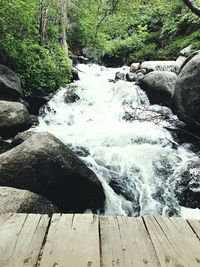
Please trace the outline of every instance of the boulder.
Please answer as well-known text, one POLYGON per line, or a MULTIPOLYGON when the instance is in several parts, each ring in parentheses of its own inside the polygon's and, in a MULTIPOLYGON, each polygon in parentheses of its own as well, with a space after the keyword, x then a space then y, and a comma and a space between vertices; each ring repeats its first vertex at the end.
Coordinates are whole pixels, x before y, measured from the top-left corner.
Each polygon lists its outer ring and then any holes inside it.
POLYGON ((26 130, 31 126, 31 119, 26 107, 22 104, 17 102, 4 101, 0 101, 0 135, 7 138, 11 137, 15 135, 19 132, 26 130))
POLYGON ((76 67, 72 67, 72 81, 75 81, 80 80, 78 70, 76 67))
POLYGON ((101 183, 93 172, 68 148, 65 145, 52 135, 48 133, 36 133, 19 145, 5 153, 0 155, 0 185, 13 187, 21 189, 25 189, 44 196, 54 202, 62 212, 82 212, 87 209, 91 209, 95 211, 104 207, 105 195, 101 183))
POLYGON ((64 99, 65 103, 73 103, 79 100, 80 98, 76 92, 77 88, 77 86, 73 84, 71 85, 69 85, 64 95, 64 99))
POLYGON ((175 61, 145 61, 140 65, 140 69, 145 69, 148 71, 146 72, 157 71, 168 71, 173 72, 177 74, 178 74, 180 68, 179 64, 175 61))
POLYGON ((21 83, 19 78, 18 75, 8 68, 2 65, 0 65, 0 95, 10 96, 17 97, 22 96, 22 92, 21 83))
POLYGON ((176 74, 172 72, 162 71, 154 71, 152 72, 151 72, 146 75, 145 76, 140 85, 141 85, 142 89, 146 91, 151 103, 154 104, 162 104, 167 105, 167 106, 171 104, 174 92, 175 84, 176 84, 177 76, 176 74))
POLYGON ((25 97, 25 100, 28 104, 29 105, 28 110, 31 115, 37 115, 35 116, 39 115, 39 111, 41 107, 42 107, 46 104, 47 104, 48 100, 49 102, 53 95, 54 94, 50 94, 47 96, 42 96, 36 95, 25 97))
POLYGON ((192 58, 182 69, 178 77, 175 88, 174 97, 174 103, 175 109, 179 118, 191 126, 199 126, 200 122, 200 53, 199 53, 193 57, 192 58))
POLYGON ((126 80, 130 82, 132 82, 136 81, 137 77, 137 74, 136 73, 132 73, 130 72, 126 74, 126 80))
POLYGON ((125 82, 126 78, 126 73, 125 73, 118 71, 117 73, 116 71, 115 77, 115 81, 122 80, 124 80, 125 82))
POLYGON ((139 69, 140 65, 140 63, 132 63, 130 67, 130 72, 134 73, 139 69))
POLYGON ((59 212, 58 208, 50 201, 42 196, 38 195, 26 190, 22 190, 9 187, 1 187, 0 185, 0 214, 9 213, 32 213, 43 214, 47 214, 50 216, 54 213, 55 213, 59 212))

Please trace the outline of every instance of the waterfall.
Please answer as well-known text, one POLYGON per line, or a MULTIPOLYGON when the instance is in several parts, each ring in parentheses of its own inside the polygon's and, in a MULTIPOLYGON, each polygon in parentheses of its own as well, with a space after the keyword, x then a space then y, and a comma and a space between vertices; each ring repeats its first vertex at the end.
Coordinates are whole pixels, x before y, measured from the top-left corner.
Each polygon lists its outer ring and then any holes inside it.
POLYGON ((116 71, 126 71, 122 68, 114 69, 93 64, 89 65, 79 64, 78 68, 80 72, 80 80, 66 87, 59 90, 41 112, 37 131, 47 131, 53 134, 74 151, 96 174, 103 186, 106 194, 105 215, 126 215, 131 216, 154 215, 181 215, 181 209, 177 197, 181 188, 177 186, 186 173, 193 179, 199 177, 200 170, 194 166, 199 162, 199 157, 190 148, 188 144, 180 145, 174 140, 170 132, 162 126, 171 126, 177 119, 168 108, 155 105, 150 106, 147 96, 136 84, 124 81, 115 82, 109 79, 114 79, 116 71), (68 94, 74 101, 66 100, 68 94))

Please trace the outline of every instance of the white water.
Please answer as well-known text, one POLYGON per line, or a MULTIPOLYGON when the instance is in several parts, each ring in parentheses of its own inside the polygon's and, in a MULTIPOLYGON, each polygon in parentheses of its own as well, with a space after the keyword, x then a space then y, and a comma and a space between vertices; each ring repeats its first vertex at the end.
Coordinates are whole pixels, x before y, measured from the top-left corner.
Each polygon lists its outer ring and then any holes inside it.
MULTIPOLYGON (((76 94, 81 98, 74 103, 70 104, 65 103, 64 98, 67 88, 63 88, 54 96, 45 109, 45 115, 40 117, 40 124, 36 130, 39 131, 47 131, 53 134, 61 140, 73 150, 96 174, 102 183, 106 194, 106 201, 105 214, 112 214, 137 216, 142 215, 181 215, 181 210, 175 195, 176 186, 182 175, 192 165, 199 161, 197 155, 190 151, 189 146, 179 146, 173 139, 170 133, 161 126, 165 124, 169 125, 169 122, 162 121, 158 124, 153 123, 161 121, 156 112, 162 109, 158 106, 149 107, 149 102, 144 92, 137 86, 132 83, 121 81, 115 83, 107 81, 114 78, 117 69, 109 69, 96 65, 79 65, 81 80, 76 82, 76 94), (132 113, 132 115, 135 119, 131 122, 125 120, 124 116, 127 111, 132 113)), ((195 177, 200 174, 197 170, 192 168, 188 170, 191 177, 195 172, 195 177)), ((168 109, 164 109, 165 112, 170 113, 168 109)))

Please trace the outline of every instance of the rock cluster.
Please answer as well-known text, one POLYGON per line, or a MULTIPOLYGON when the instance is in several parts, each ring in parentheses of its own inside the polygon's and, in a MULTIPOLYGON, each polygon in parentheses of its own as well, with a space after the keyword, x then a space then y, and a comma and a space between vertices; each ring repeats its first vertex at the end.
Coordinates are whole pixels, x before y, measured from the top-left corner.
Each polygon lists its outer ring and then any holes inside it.
MULTIPOLYGON (((0 64, 0 204, 0 213, 15 212, 38 213, 46 213, 50 215, 55 212, 82 212, 87 209, 95 211, 100 210, 104 208, 105 195, 102 185, 96 176, 74 153, 55 137, 48 133, 38 133, 31 131, 27 131, 32 125, 37 123, 37 117, 30 115, 27 108, 23 102, 23 98, 21 84, 17 75, 6 67, 0 64)), ((72 100, 68 94, 68 100, 72 100)))

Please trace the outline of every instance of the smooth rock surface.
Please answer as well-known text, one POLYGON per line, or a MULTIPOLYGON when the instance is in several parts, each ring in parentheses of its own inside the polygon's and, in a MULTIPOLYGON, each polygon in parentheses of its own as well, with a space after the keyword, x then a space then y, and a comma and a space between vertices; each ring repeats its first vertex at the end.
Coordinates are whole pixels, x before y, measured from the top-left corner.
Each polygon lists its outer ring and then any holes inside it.
POLYGON ((200 123, 200 56, 199 52, 196 56, 192 57, 192 58, 183 68, 178 76, 178 77, 175 88, 174 97, 174 102, 176 111, 180 119, 190 125, 195 126, 200 123))
POLYGON ((101 183, 93 172, 69 149, 65 145, 52 135, 48 133, 36 133, 19 145, 7 152, 0 155, 0 186, 9 186, 21 189, 25 189, 44 196, 54 202, 62 212, 82 212, 87 209, 95 210, 104 207, 105 195, 101 183))
POLYGON ((31 119, 26 107, 22 104, 17 102, 4 101, 0 101, 0 136, 5 137, 10 137, 15 135, 19 132, 26 130, 31 126, 31 119))
POLYGON ((54 212, 55 213, 59 212, 58 208, 50 201, 42 196, 38 195, 26 190, 22 190, 9 187, 1 187, 0 185, 0 214, 11 213, 32 213, 47 214, 51 216, 54 212))
POLYGON ((18 96, 22 96, 22 92, 21 83, 19 78, 18 75, 8 68, 3 65, 0 64, 0 94, 5 95, 18 96))
POLYGON ((178 74, 180 68, 179 64, 175 61, 145 61, 140 65, 140 69, 145 69, 148 71, 146 72, 155 71, 170 71, 175 73, 178 74))
POLYGON ((147 74, 142 81, 141 86, 141 87, 146 91, 151 103, 156 104, 162 104, 169 105, 172 100, 172 99, 177 78, 176 74, 172 72, 162 71, 154 71, 147 74))

